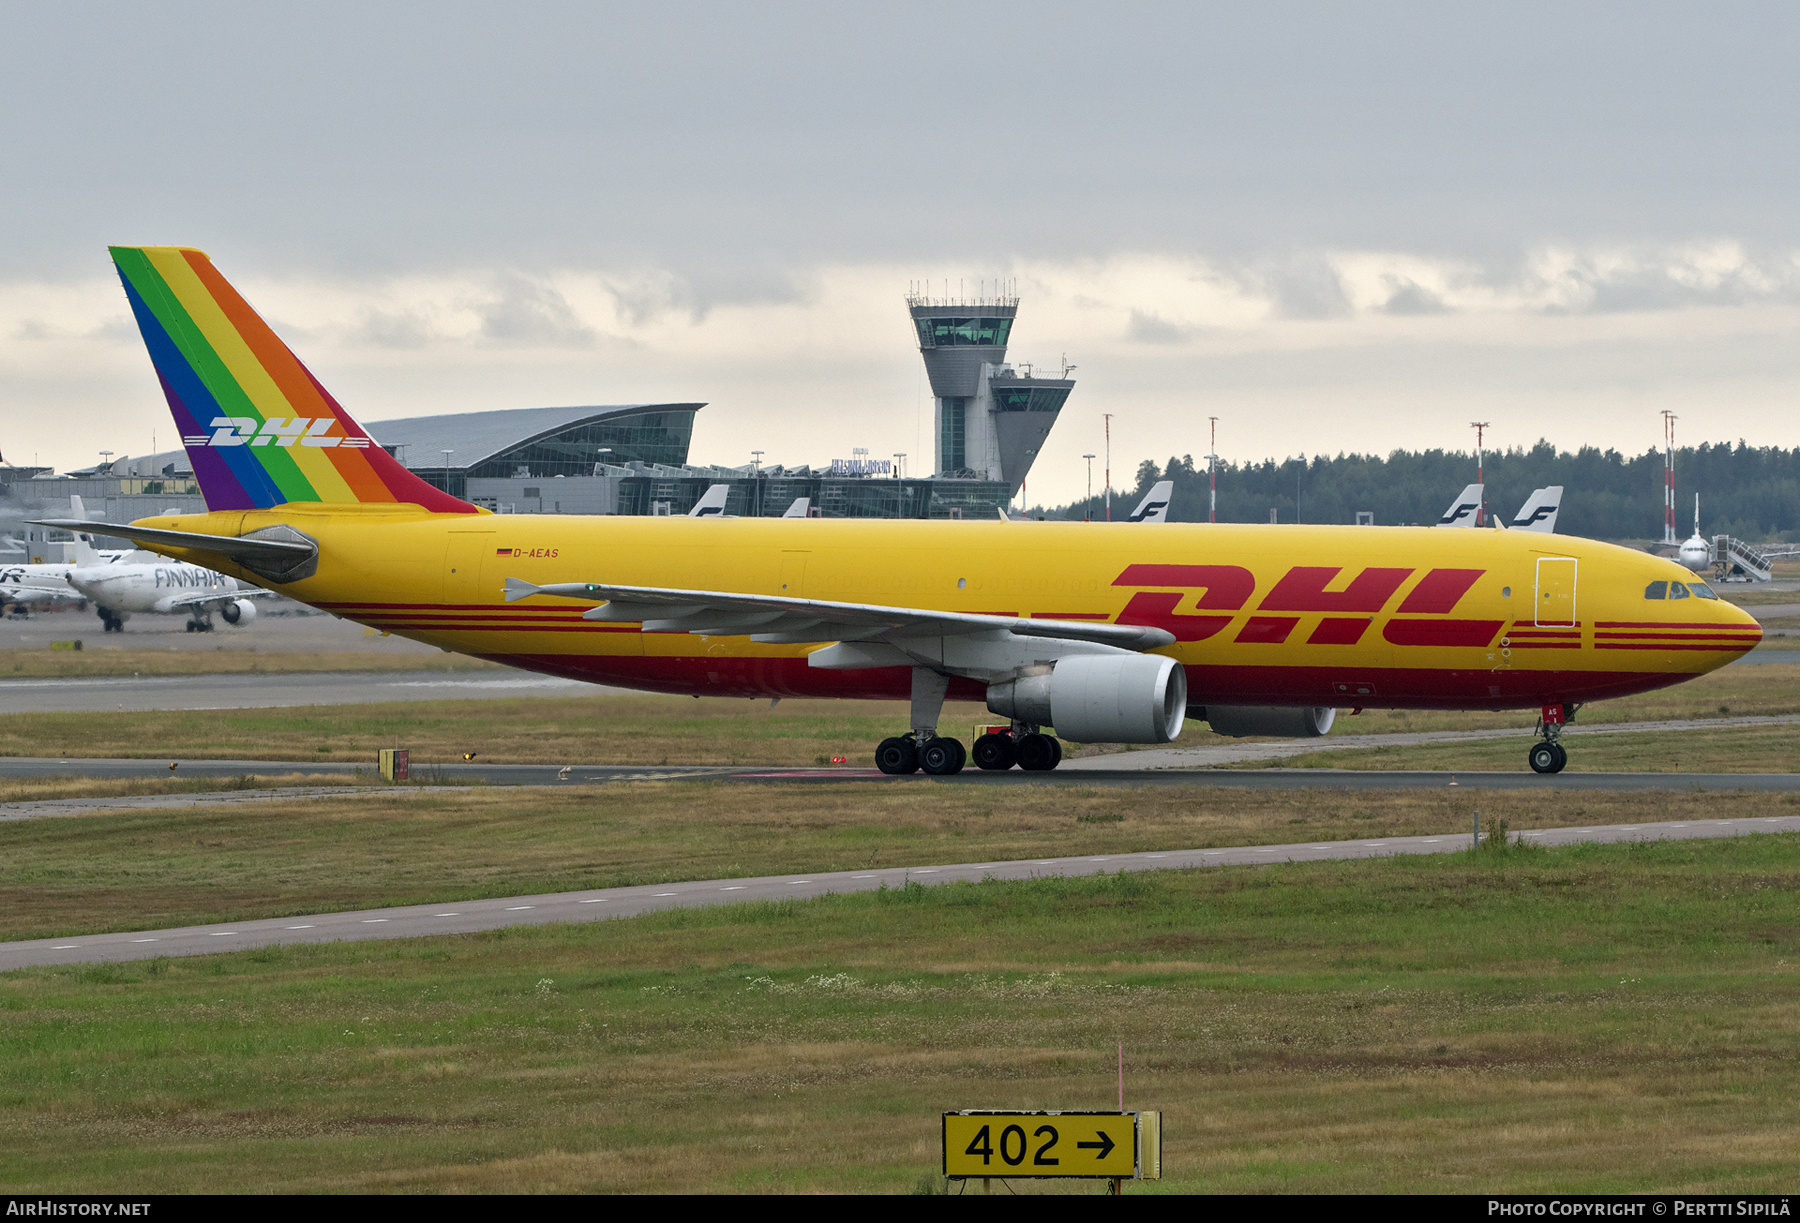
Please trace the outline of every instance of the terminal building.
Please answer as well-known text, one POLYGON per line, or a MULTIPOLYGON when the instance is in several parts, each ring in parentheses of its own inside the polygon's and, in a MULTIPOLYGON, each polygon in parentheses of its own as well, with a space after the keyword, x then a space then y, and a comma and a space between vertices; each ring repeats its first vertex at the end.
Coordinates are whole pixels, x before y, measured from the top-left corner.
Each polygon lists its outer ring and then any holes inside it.
MULTIPOLYGON (((727 485, 727 515, 777 518, 803 497, 813 517, 994 518, 1018 495, 1074 384, 1066 377, 1044 378, 1006 364, 1005 353, 1019 302, 1015 296, 937 301, 914 294, 906 300, 934 396, 934 461, 930 475, 907 476, 889 459, 868 459, 863 452, 819 467, 756 462, 731 468, 688 462, 700 402, 511 409, 361 422, 375 440, 424 481, 499 514, 679 515, 687 513, 713 484, 727 485)), ((119 523, 158 514, 206 511, 184 449, 115 459, 59 476, 40 468, 0 467, 0 517, 64 516, 78 494, 92 516, 119 523)), ((11 533, 37 555, 60 534, 22 527, 11 533)))

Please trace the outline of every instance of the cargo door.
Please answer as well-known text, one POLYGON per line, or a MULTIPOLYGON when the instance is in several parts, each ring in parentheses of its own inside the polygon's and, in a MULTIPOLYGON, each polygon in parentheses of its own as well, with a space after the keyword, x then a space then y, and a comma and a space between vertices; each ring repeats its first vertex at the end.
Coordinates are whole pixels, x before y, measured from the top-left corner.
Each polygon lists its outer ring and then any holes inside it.
POLYGON ((1542 627, 1573 627, 1577 625, 1577 559, 1568 557, 1540 557, 1537 562, 1535 601, 1535 625, 1542 627))
POLYGON ((797 598, 805 597, 805 583, 806 569, 810 553, 806 551, 785 551, 781 553, 779 577, 777 594, 782 597, 797 598))
POLYGON ((489 582, 486 570, 491 567, 497 534, 494 528, 454 529, 448 532, 444 569, 442 602, 452 605, 484 605, 502 602, 502 579, 495 577, 489 582))

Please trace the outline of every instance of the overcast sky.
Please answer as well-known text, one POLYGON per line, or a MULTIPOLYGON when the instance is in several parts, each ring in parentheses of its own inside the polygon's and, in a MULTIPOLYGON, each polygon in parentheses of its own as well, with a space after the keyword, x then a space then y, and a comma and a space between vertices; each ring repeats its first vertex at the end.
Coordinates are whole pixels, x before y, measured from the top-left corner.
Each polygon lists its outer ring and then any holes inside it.
POLYGON ((1800 167, 1797 11, 1792 6, 1508 5, 1467 16, 1438 5, 713 5, 4 5, 0 83, 0 454, 65 468, 170 442, 170 422, 104 252, 109 241, 202 246, 361 419, 549 404, 701 400, 695 460, 825 462, 859 445, 929 463, 929 405, 901 299, 915 279, 973 290, 983 278, 1015 277, 1023 298, 1012 356, 1077 364, 1078 386, 1033 475, 1033 501, 1079 496, 1103 412, 1114 413, 1114 468, 1206 449, 1206 416, 1220 416, 1219 452, 1230 459, 1471 443, 1470 420, 1492 420, 1491 442, 1646 449, 1659 438, 1659 409, 1679 411, 1681 440, 1800 444, 1800 167))

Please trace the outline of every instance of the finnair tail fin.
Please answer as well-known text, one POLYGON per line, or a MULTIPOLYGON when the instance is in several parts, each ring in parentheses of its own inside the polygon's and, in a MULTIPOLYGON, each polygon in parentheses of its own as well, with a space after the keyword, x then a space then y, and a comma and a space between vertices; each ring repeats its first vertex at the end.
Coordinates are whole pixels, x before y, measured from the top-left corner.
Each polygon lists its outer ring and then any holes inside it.
MULTIPOLYGON (((90 566, 100 564, 102 559, 92 545, 92 536, 81 532, 75 532, 75 565, 80 566, 90 566)), ((87 522, 89 518, 81 495, 71 494, 71 518, 87 522)))
POLYGON ((1173 482, 1166 480, 1157 482, 1128 517, 1129 522, 1161 523, 1166 522, 1172 496, 1173 482))
POLYGON ((1445 527, 1471 527, 1475 525, 1477 516, 1483 501, 1484 486, 1480 484, 1469 484, 1451 504, 1437 525, 1445 527))
POLYGON ((709 487, 705 493, 689 512, 688 517, 723 517, 729 491, 729 484, 714 484, 709 487))
POLYGON ((414 503, 431 512, 474 514, 476 507, 426 483, 374 443, 199 250, 175 247, 112 247, 112 256, 203 494, 210 510, 264 509, 287 503, 414 503))
POLYGON ((1564 486, 1549 486, 1536 489, 1522 506, 1510 524, 1513 529, 1529 530, 1544 533, 1554 533, 1564 486))
POLYGON ((786 518, 804 518, 808 516, 810 501, 810 497, 799 497, 794 500, 781 517, 786 518))

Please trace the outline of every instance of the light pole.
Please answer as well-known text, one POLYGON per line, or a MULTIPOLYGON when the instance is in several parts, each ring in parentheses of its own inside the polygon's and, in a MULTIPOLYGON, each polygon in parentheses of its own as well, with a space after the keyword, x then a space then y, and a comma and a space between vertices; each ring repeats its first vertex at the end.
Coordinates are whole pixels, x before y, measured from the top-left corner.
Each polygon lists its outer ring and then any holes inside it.
POLYGON ((1216 433, 1217 416, 1212 416, 1208 418, 1210 423, 1209 470, 1209 522, 1216 523, 1216 433))
POLYGON ((1104 469, 1106 512, 1106 521, 1111 522, 1110 450, 1110 426, 1111 412, 1104 415, 1105 431, 1105 452, 1104 469))
POLYGON ((444 455, 443 475, 444 483, 443 487, 446 494, 451 493, 449 472, 450 466, 450 455, 454 452, 453 449, 444 449, 440 452, 444 455))
POLYGON ((1082 456, 1086 462, 1086 496, 1089 501, 1092 497, 1092 461, 1096 456, 1090 452, 1082 456))
POLYGON ((1675 526, 1673 463, 1673 447, 1677 415, 1673 412, 1665 409, 1660 413, 1664 419, 1665 443, 1665 543, 1674 544, 1678 543, 1675 526))
POLYGON ((759 472, 761 459, 765 452, 762 450, 752 450, 753 461, 752 463, 753 473, 759 472))
POLYGON ((893 474, 896 479, 904 478, 903 468, 906 452, 894 452, 893 457, 895 461, 895 465, 893 474))
POLYGON ((1480 499, 1476 511, 1476 527, 1483 525, 1483 513, 1485 505, 1484 455, 1483 440, 1485 428, 1489 426, 1489 422, 1469 422, 1477 432, 1478 470, 1478 483, 1481 487, 1480 499))

